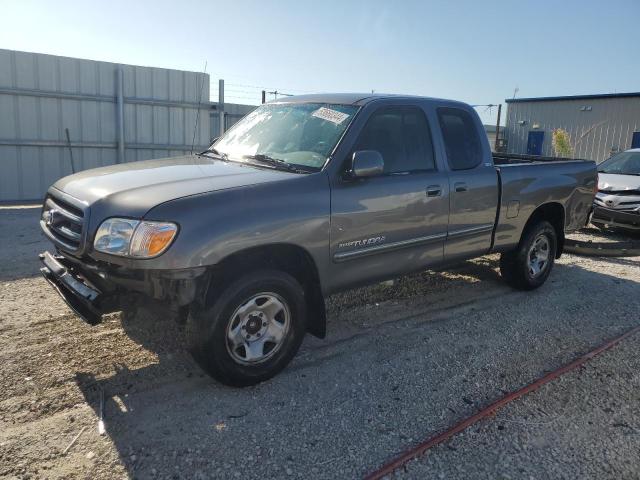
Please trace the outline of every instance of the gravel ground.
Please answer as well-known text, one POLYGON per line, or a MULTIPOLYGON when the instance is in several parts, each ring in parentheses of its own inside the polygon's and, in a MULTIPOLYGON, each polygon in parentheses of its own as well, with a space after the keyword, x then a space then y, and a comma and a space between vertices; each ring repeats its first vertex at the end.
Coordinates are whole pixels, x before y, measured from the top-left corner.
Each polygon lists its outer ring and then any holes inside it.
POLYGON ((636 242, 640 240, 640 232, 624 230, 617 228, 611 228, 597 227, 589 223, 589 226, 577 232, 572 233, 567 237, 574 240, 583 241, 589 241, 597 243, 610 243, 627 242, 632 241, 636 242))
POLYGON ((418 460, 410 463, 402 477, 419 478, 469 477, 468 465, 474 465, 473 477, 491 479, 499 478, 636 479, 640 477, 638 453, 640 449, 640 359, 637 355, 640 339, 636 336, 570 374, 563 377, 501 410, 493 419, 479 423, 418 460))
MULTIPOLYGON (((38 235, 38 209, 0 208, 0 411, 0 477, 23 478, 360 478, 404 449, 476 412, 479 408, 640 323, 640 258, 598 259, 563 256, 546 285, 532 293, 512 291, 499 280, 496 256, 484 257, 444 272, 429 272, 401 278, 392 285, 375 285, 328 299, 329 335, 324 341, 308 337, 293 363, 275 379, 247 390, 224 387, 207 378, 183 350, 181 329, 156 304, 124 314, 113 314, 96 328, 81 323, 37 274, 36 254, 49 246, 38 235), (106 393, 106 435, 100 436, 96 429, 100 388, 106 393), (80 431, 80 437, 65 455, 64 450, 80 431)), ((421 457, 393 476, 405 478, 640 478, 639 335, 634 336, 581 369, 516 402, 421 457)))

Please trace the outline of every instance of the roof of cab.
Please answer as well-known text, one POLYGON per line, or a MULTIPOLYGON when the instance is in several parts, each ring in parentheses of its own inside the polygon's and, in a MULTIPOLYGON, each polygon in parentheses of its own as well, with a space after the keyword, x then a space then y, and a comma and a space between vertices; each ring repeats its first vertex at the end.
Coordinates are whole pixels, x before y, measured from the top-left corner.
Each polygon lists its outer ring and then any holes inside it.
POLYGON ((371 101, 381 99, 404 99, 433 100, 450 103, 462 103, 457 101, 410 95, 371 93, 325 93, 321 94, 314 94, 285 97, 270 101, 269 103, 323 103, 361 106, 371 101))

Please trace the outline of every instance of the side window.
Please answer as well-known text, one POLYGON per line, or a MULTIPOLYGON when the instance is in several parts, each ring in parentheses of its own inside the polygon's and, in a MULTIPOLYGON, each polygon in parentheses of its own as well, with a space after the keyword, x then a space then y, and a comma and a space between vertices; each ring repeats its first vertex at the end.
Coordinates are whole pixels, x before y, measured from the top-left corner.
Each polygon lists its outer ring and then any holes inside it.
POLYGON ((464 110, 453 108, 444 108, 438 108, 438 117, 444 141, 448 161, 449 165, 452 170, 463 170, 475 168, 482 162, 482 151, 481 144, 477 129, 473 120, 470 114, 464 110))
POLYGON ((372 115, 363 129, 357 142, 355 150, 376 150, 382 155, 384 162, 384 174, 405 173, 417 171, 434 170, 435 164, 431 134, 425 115, 420 109, 413 107, 392 107, 382 109, 372 115))

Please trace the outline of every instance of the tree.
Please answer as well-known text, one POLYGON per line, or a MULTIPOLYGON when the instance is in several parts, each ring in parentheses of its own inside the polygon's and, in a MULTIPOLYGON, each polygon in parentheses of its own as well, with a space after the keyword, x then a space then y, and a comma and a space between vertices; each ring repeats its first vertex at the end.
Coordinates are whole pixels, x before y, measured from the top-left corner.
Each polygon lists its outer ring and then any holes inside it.
POLYGON ((559 128, 553 130, 552 135, 552 145, 556 156, 561 157, 569 157, 573 154, 573 150, 568 132, 563 129, 559 128))

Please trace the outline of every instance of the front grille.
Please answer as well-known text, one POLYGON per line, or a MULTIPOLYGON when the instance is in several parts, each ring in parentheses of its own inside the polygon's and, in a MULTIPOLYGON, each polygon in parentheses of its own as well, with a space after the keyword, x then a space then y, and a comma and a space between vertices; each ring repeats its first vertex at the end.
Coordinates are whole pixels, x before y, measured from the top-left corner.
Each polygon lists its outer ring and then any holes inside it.
POLYGON ((613 195, 632 196, 636 196, 640 195, 640 190, 599 190, 598 192, 604 195, 613 195))
POLYGON ((84 210, 78 206, 74 205, 68 201, 48 194, 46 198, 42 212, 41 224, 43 229, 54 242, 63 249, 73 253, 77 252, 81 249, 83 239, 85 219, 86 215, 84 210))
POLYGON ((630 196, 613 195, 608 193, 599 192, 594 199, 594 204, 597 206, 608 209, 617 211, 633 213, 639 213, 640 205, 640 195, 630 196))

